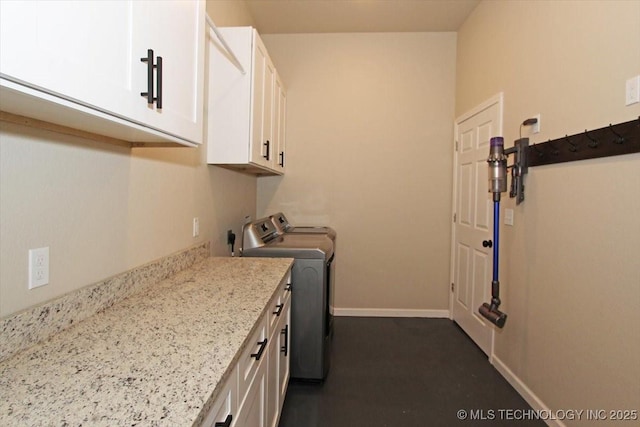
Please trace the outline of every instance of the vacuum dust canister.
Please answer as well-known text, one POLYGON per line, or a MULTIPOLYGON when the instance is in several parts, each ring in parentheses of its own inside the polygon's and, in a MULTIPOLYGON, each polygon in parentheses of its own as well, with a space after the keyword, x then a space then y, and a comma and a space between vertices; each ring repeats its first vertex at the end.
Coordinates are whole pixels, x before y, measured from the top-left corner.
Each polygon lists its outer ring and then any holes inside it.
POLYGON ((496 193, 506 192, 507 186, 507 158, 504 153, 504 141, 503 137, 492 137, 490 140, 490 153, 487 160, 488 164, 489 192, 496 193))

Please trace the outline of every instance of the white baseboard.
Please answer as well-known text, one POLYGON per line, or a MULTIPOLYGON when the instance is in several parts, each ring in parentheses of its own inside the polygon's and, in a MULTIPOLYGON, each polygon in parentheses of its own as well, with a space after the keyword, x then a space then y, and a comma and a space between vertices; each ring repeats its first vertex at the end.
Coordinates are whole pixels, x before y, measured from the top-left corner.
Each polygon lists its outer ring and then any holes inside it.
POLYGON ((353 308, 335 308, 334 306, 333 311, 334 316, 368 317, 405 317, 428 318, 449 318, 450 314, 449 310, 417 309, 397 309, 353 308))
MULTIPOLYGON (((538 396, 533 393, 520 378, 515 375, 499 358, 494 355, 491 358, 491 362, 498 371, 527 402, 531 406, 533 410, 541 410, 547 412, 551 412, 550 410, 538 396)), ((553 427, 567 427, 561 420, 555 419, 546 419, 545 421, 548 426, 553 427)))

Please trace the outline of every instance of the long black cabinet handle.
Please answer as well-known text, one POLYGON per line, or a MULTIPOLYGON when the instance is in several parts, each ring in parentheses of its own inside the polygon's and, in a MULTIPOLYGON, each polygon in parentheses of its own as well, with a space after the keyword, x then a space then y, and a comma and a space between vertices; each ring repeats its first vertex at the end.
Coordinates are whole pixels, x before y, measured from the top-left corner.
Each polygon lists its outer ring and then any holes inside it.
POLYGON ((275 311, 272 313, 278 317, 279 317, 283 309, 284 305, 285 304, 277 304, 276 307, 276 311, 275 311))
POLYGON ((141 96, 146 97, 148 105, 154 103, 154 89, 153 85, 154 79, 154 72, 153 74, 154 66, 154 53, 152 49, 148 49, 147 53, 147 57, 141 58, 141 62, 147 63, 147 92, 141 92, 141 96))
POLYGON ((284 151, 281 151, 279 155, 280 159, 279 161, 279 165, 282 167, 284 167, 284 158, 285 154, 284 151))
POLYGON ((257 343, 260 347, 257 353, 255 353, 251 354, 251 357, 255 358, 257 362, 258 361, 259 361, 266 347, 268 341, 266 337, 264 340, 257 343))
POLYGON ((233 418, 231 414, 228 414, 224 422, 216 422, 214 425, 214 427, 230 427, 233 418))
POLYGON ((262 144, 266 147, 266 154, 262 156, 267 160, 270 160, 270 141, 268 140, 267 139, 265 143, 262 144))
POLYGON ((281 330, 281 334, 285 335, 284 336, 284 344, 280 349, 283 354, 284 352, 285 358, 288 354, 288 340, 289 326, 288 324, 281 330))
POLYGON ((156 73, 156 89, 157 97, 155 98, 156 104, 157 109, 162 109, 162 91, 163 69, 163 61, 162 57, 158 56, 157 58, 156 67, 157 68, 156 73))

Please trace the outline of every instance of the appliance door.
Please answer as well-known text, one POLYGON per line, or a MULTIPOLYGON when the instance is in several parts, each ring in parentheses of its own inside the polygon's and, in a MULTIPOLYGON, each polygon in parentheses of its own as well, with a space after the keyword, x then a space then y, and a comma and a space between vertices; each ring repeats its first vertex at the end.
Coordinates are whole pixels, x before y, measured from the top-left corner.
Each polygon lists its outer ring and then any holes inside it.
POLYGON ((333 322, 334 300, 334 281, 335 263, 334 265, 335 255, 334 255, 326 262, 325 273, 326 292, 325 313, 325 337, 331 337, 333 333, 333 322))
POLYGON ((329 286, 330 278, 332 274, 332 263, 322 259, 296 259, 292 272, 291 343, 291 378, 320 381, 326 377, 329 368, 333 321, 330 312, 331 291, 329 286))

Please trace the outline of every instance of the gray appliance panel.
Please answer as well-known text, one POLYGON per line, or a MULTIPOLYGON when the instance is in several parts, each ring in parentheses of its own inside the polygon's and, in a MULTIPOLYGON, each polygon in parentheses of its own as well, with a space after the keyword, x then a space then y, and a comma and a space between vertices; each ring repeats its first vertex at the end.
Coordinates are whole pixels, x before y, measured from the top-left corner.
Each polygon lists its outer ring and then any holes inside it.
POLYGON ((292 317, 296 322, 292 321, 291 332, 291 377, 304 379, 321 380, 325 377, 329 369, 331 346, 331 330, 327 330, 327 322, 325 318, 328 312, 326 294, 329 290, 324 285, 326 278, 326 263, 322 260, 305 260, 295 260, 292 272, 292 317))

